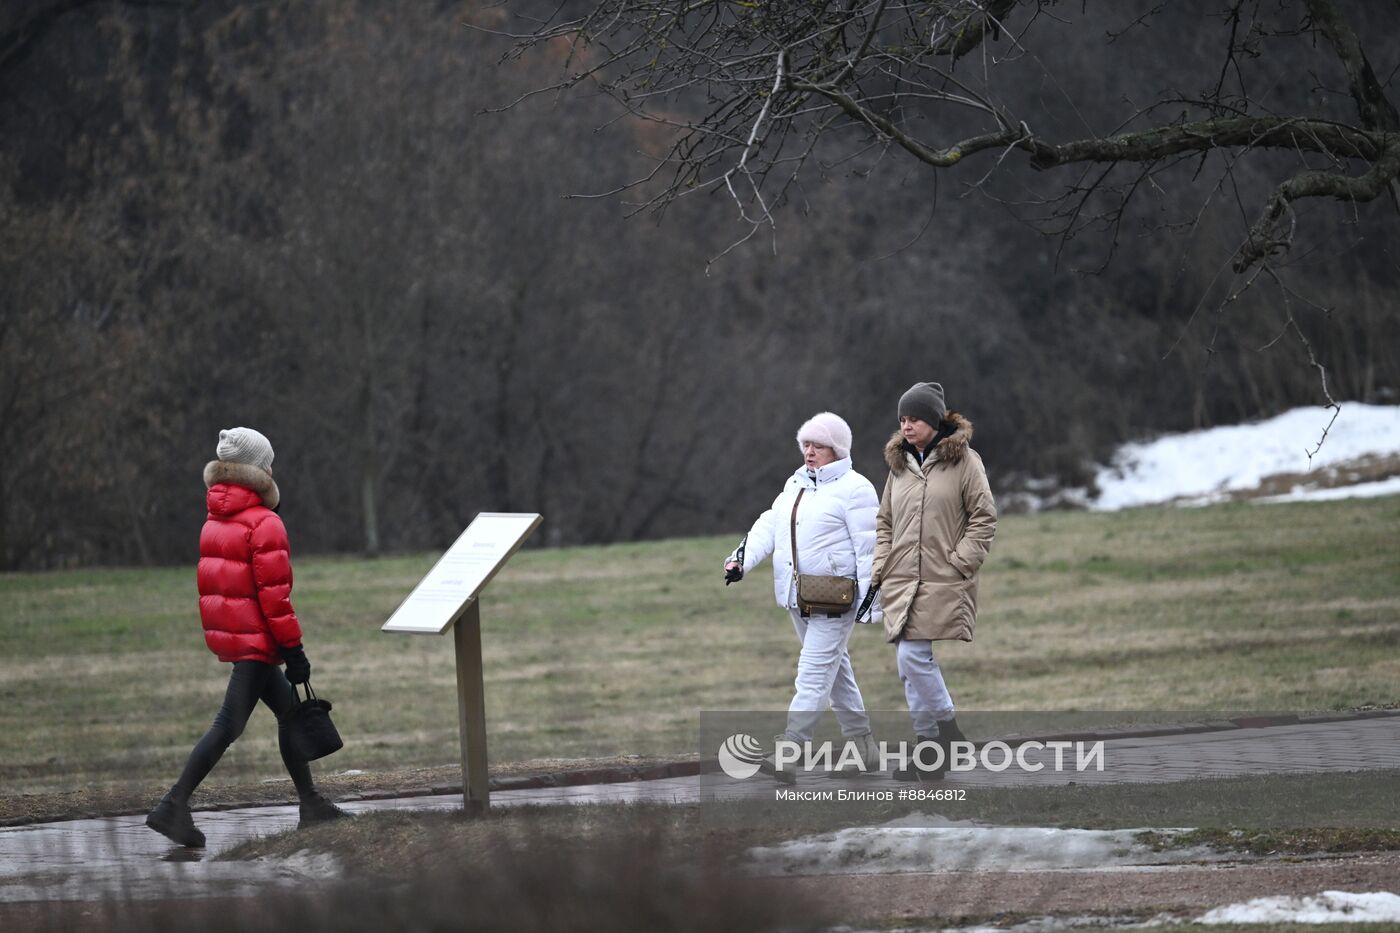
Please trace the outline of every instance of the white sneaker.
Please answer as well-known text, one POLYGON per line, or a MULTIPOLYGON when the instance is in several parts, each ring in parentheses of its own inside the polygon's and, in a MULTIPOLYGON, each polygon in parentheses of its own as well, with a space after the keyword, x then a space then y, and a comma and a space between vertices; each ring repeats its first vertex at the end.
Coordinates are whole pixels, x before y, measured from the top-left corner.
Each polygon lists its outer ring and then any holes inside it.
POLYGON ((790 784, 796 784, 797 780, 796 768, 794 764, 789 764, 785 767, 779 768, 776 762, 776 746, 778 742, 791 741, 790 737, 785 733, 775 736, 774 740, 775 750, 760 761, 760 771, 773 777, 781 783, 790 784))

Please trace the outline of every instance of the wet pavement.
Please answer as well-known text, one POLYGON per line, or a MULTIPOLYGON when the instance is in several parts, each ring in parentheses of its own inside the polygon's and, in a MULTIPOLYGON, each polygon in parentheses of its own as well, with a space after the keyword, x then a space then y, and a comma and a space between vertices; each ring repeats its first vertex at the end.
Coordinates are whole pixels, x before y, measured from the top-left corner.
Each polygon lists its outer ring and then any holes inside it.
MULTIPOLYGON (((249 862, 214 862, 210 858, 248 839, 280 833, 296 827, 298 814, 295 806, 273 806, 195 813, 196 822, 208 839, 204 852, 176 847, 144 826, 144 816, 122 816, 0 828, 0 901, 68 900, 110 897, 203 896, 248 894, 271 884, 300 884, 308 879, 334 877, 338 869, 329 855, 249 862)), ((1182 734, 1105 738, 1103 770, 976 770, 951 776, 940 786, 946 789, 1104 783, 1161 783, 1206 777, 1329 771, 1337 772, 1400 768, 1400 718, 1400 714, 1344 721, 1302 723, 1182 734)), ((775 799, 775 782, 762 775, 743 781, 713 771, 692 776, 617 783, 502 790, 491 794, 493 807, 615 803, 689 804, 718 801, 775 799)), ((343 802, 340 806, 353 813, 383 810, 450 810, 462 807, 461 794, 343 802)), ((797 791, 847 789, 864 791, 902 787, 881 774, 834 778, 823 774, 802 776, 797 791)))

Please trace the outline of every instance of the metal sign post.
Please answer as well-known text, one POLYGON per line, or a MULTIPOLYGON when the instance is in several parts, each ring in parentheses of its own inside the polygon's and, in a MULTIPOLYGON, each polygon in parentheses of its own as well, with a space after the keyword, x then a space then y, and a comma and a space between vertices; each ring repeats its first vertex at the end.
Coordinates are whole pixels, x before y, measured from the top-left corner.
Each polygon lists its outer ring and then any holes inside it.
POLYGON ((480 513, 383 625, 381 631, 424 634, 442 634, 453 627, 457 683, 464 805, 467 813, 482 813, 489 807, 484 691, 479 600, 480 592, 543 520, 538 513, 480 513))

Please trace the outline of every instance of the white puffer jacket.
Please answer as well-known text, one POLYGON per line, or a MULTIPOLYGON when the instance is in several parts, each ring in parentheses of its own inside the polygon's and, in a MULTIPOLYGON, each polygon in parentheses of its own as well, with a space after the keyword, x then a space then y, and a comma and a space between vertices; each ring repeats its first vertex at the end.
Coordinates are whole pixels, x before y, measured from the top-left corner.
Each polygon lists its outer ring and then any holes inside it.
MULTIPOLYGON (((773 559, 775 599, 780 607, 797 608, 792 556, 792 512, 800 490, 805 490, 798 506, 797 527, 798 566, 802 573, 854 577, 859 585, 855 607, 859 607, 870 584, 878 497, 870 481, 853 469, 851 458, 844 458, 818 468, 814 479, 804 464, 789 478, 771 508, 760 515, 747 534, 743 567, 745 576, 771 554, 773 559)), ((737 548, 724 561, 737 560, 737 548)))

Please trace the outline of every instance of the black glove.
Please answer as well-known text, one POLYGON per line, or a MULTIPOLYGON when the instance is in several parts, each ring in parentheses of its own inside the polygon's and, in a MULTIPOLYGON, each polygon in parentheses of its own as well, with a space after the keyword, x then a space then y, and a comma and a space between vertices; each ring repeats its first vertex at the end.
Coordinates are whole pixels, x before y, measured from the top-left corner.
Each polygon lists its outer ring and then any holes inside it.
POLYGON ((308 682, 311 674, 311 666, 301 645, 290 648, 278 647, 278 650, 286 664, 286 677, 293 684, 304 684, 308 682))
POLYGON ((746 534, 726 564, 732 561, 736 566, 732 568, 726 567, 725 572, 725 579, 726 585, 742 580, 744 574, 743 567, 745 560, 745 552, 748 536, 746 534))

